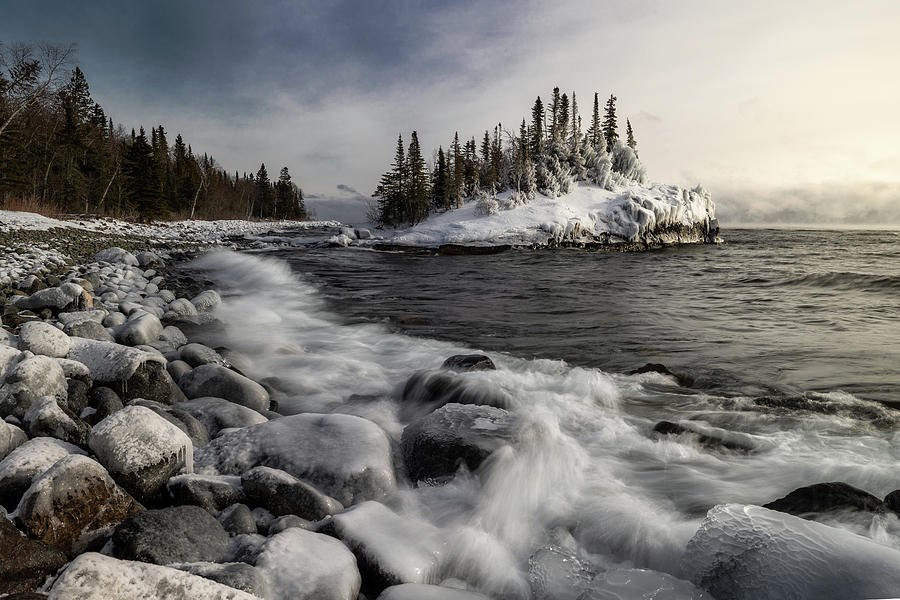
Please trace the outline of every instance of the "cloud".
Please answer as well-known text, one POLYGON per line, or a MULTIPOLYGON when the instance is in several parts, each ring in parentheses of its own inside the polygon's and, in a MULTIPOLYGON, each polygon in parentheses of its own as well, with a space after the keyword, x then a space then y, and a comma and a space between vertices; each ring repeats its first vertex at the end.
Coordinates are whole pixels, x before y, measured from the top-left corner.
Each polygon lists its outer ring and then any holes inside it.
POLYGON ((314 210, 316 218, 323 220, 336 220, 350 224, 358 224, 366 221, 366 212, 370 204, 374 202, 373 198, 357 191, 353 186, 345 184, 339 184, 334 188, 338 191, 331 193, 316 193, 306 195, 305 200, 307 207, 314 210))

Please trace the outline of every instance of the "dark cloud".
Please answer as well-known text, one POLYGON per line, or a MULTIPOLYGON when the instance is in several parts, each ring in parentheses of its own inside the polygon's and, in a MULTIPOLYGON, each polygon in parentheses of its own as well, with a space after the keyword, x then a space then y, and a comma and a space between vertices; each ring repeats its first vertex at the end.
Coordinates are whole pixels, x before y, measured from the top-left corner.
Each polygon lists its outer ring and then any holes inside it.
POLYGON ((306 195, 306 207, 314 209, 316 218, 323 220, 336 220, 350 224, 359 224, 366 221, 366 213, 369 207, 374 201, 372 197, 360 193, 352 186, 345 184, 337 184, 335 193, 323 193, 306 195))

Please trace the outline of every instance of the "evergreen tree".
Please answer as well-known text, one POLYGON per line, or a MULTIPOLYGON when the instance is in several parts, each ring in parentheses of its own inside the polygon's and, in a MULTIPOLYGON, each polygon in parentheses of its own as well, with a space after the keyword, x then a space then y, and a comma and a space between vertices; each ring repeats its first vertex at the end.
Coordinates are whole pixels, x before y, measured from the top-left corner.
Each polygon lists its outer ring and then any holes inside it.
POLYGON ((589 132, 589 142, 593 149, 598 153, 601 151, 601 145, 605 150, 605 142, 602 123, 600 118, 599 107, 598 93, 595 92, 594 97, 591 125, 589 132))
POLYGON ((559 88, 555 87, 553 90, 551 104, 551 124, 550 137, 551 141, 556 140, 559 134, 558 130, 560 107, 561 102, 560 97, 559 88))
POLYGON ((544 108, 539 95, 533 105, 532 112, 531 139, 531 155, 534 160, 537 160, 544 155, 544 131, 543 127, 544 115, 544 108))
POLYGON ((566 94, 561 95, 558 117, 558 122, 556 128, 556 138, 563 141, 567 141, 567 134, 569 114, 570 107, 568 95, 566 94))
POLYGON ((402 135, 398 135, 397 149, 391 170, 383 174, 380 182, 373 195, 378 201, 378 221, 384 225, 395 225, 400 223, 403 217, 407 177, 407 163, 402 139, 402 135))
POLYGON ((292 220, 301 218, 299 191, 295 184, 291 180, 288 167, 286 166, 281 169, 278 181, 275 184, 275 195, 276 213, 278 218, 292 220))
POLYGON ((634 152, 635 156, 638 156, 636 139, 635 141, 633 130, 629 119, 626 119, 626 124, 627 144, 634 152))
POLYGON ((413 225, 425 219, 429 211, 429 201, 431 194, 428 171, 421 150, 416 131, 412 131, 411 140, 407 157, 408 184, 406 190, 406 213, 403 219, 413 225))
POLYGON ((140 134, 135 136, 132 129, 132 142, 126 151, 125 162, 123 168, 128 184, 128 199, 130 204, 140 215, 151 218, 160 216, 162 212, 161 203, 153 173, 153 156, 152 149, 146 138, 145 130, 140 127, 140 134))
POLYGON ((436 164, 432 177, 432 206, 437 210, 446 210, 450 208, 450 191, 448 171, 446 157, 442 147, 439 147, 436 164))
POLYGON ((614 95, 610 95, 606 103, 603 125, 603 135, 608 148, 612 148, 619 137, 617 131, 617 125, 616 108, 615 104, 617 99, 614 95))
MULTIPOLYGON (((275 218, 275 213, 274 196, 272 186, 267 173, 266 167, 263 162, 257 172, 255 181, 256 189, 256 199, 259 209, 259 216, 262 218, 270 217, 275 218)), ((202 162, 207 163, 208 159, 202 162)))
POLYGON ((452 177, 450 195, 452 204, 458 208, 462 206, 462 201, 465 196, 465 162, 462 150, 459 141, 458 132, 456 132, 451 146, 452 166, 450 173, 452 177))

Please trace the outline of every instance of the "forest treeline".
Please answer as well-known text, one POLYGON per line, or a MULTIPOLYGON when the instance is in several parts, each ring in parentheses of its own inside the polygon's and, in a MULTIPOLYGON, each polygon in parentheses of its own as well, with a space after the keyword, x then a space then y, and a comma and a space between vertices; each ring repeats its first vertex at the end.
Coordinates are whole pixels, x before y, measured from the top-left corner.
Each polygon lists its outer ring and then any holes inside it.
POLYGON ((461 207, 464 201, 476 201, 478 213, 491 214, 528 202, 538 192, 553 198, 569 193, 577 181, 588 181, 609 189, 625 180, 645 182, 646 172, 638 157, 633 128, 626 118, 626 139, 620 139, 615 95, 609 95, 601 115, 599 96, 595 91, 589 128, 584 130, 575 94, 560 93, 559 87, 553 89, 549 107, 538 96, 533 105, 530 121, 523 118, 517 132, 504 129, 500 124, 486 132, 479 142, 473 137, 461 143, 457 131, 446 151, 441 145, 433 155, 430 166, 425 159, 415 130, 407 148, 398 136, 394 160, 390 168, 382 177, 373 195, 376 199, 369 211, 369 219, 390 226, 419 223, 432 213, 461 207), (511 192, 498 197, 504 191, 511 192))
POLYGON ((32 210, 44 213, 83 213, 109 215, 131 219, 174 218, 303 219, 307 217, 302 192, 285 166, 273 181, 263 163, 255 173, 227 173, 210 154, 196 154, 179 133, 173 141, 163 125, 133 130, 115 122, 91 96, 85 75, 78 66, 70 70, 75 55, 72 47, 0 43, 0 208, 32 210))

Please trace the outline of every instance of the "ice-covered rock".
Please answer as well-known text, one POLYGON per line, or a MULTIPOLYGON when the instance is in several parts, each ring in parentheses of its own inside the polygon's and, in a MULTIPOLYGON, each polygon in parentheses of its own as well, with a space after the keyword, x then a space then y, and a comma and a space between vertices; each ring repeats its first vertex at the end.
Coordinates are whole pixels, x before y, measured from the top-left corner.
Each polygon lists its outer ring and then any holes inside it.
POLYGON ((377 600, 491 600, 486 596, 476 592, 469 591, 435 585, 408 583, 390 587, 377 596, 377 600))
POLYGON ((256 466, 268 466, 285 471, 298 478, 308 481, 346 506, 366 500, 379 498, 394 488, 395 480, 390 444, 386 434, 377 425, 363 418, 347 415, 300 414, 281 418, 224 434, 195 452, 195 463, 199 472, 239 475, 256 466))
POLYGON ((317 521, 337 512, 343 510, 343 506, 336 500, 328 496, 313 486, 281 470, 259 465, 244 473, 241 478, 241 483, 247 503, 251 506, 261 506, 276 516, 289 515, 296 515, 308 520, 317 521))
POLYGON ((181 380, 179 379, 191 370, 190 365, 180 360, 169 361, 166 368, 175 383, 181 380))
POLYGON ((96 425, 91 432, 89 444, 100 461, 124 487, 141 500, 152 498, 164 485, 169 478, 183 469, 192 473, 193 444, 185 433, 149 409, 141 406, 128 406, 114 413, 96 425))
POLYGON ((163 328, 163 332, 161 337, 170 343, 174 348, 178 349, 188 343, 188 339, 178 327, 170 325, 163 328))
POLYGON ((87 320, 94 321, 101 324, 108 314, 106 310, 100 309, 93 309, 85 311, 66 312, 60 313, 58 316, 59 321, 65 326, 75 323, 79 323, 87 320))
POLYGON ((152 314, 147 312, 127 321, 116 329, 115 338, 120 343, 129 346, 135 346, 149 343, 158 339, 163 331, 163 327, 158 317, 152 314))
POLYGON ((49 600, 128 600, 164 598, 168 600, 259 600, 257 596, 178 569, 140 562, 121 560, 95 553, 84 553, 71 562, 53 584, 49 594, 49 600))
POLYGON ((91 298, 80 285, 72 283, 65 283, 57 287, 40 290, 29 296, 25 297, 16 296, 11 302, 18 308, 39 311, 47 308, 55 310, 84 310, 92 306, 91 298))
POLYGON ((364 592, 368 595, 374 595, 388 587, 404 583, 436 583, 442 549, 441 539, 438 530, 427 522, 403 517, 378 502, 368 501, 334 516, 323 526, 325 530, 339 538, 356 556, 358 566, 363 578, 364 592))
POLYGON ((215 437, 221 429, 242 428, 266 422, 268 419, 257 411, 221 398, 207 397, 203 397, 176 404, 175 406, 191 414, 205 425, 211 437, 215 437))
POLYGON ((71 344, 69 336, 59 329, 48 323, 40 321, 22 323, 19 330, 19 350, 30 351, 34 354, 61 358, 66 356, 70 350, 71 344))
POLYGON ((28 437, 22 429, 17 426, 0 420, 0 461, 6 457, 17 448, 27 441, 28 437))
MULTIPOLYGON (((19 362, 28 356, 11 346, 0 345, 0 385, 4 382, 6 376, 18 362, 19 362)), ((0 331, 6 331, 1 329, 0 329, 0 331)))
POLYGON ((104 262, 129 266, 139 266, 138 259, 131 253, 119 247, 111 247, 98 252, 93 258, 93 262, 104 262))
POLYGON ((71 322, 65 325, 63 331, 66 335, 70 336, 109 342, 113 342, 114 338, 101 323, 90 319, 86 319, 79 321, 71 322))
POLYGON ((401 438, 401 446, 411 481, 443 478, 454 474, 461 465, 465 464, 468 469, 474 471, 493 451, 509 442, 515 433, 515 418, 506 410, 489 406, 466 405, 450 403, 415 421, 406 427, 401 438))
POLYGON ((189 413, 176 407, 163 404, 155 401, 140 399, 134 399, 128 405, 141 406, 148 408, 180 429, 190 438, 194 447, 199 447, 208 443, 210 438, 208 433, 204 425, 189 413))
POLYGON ((657 600, 715 600, 712 595, 689 582, 676 578, 669 574, 646 569, 615 569, 598 574, 589 585, 585 592, 578 596, 578 600, 642 600, 650 598, 657 600))
POLYGON ((17 507, 16 521, 20 528, 31 537, 66 551, 77 551, 105 529, 116 525, 126 518, 142 510, 141 505, 115 483, 104 468, 98 463, 83 455, 72 454, 61 459, 43 474, 36 478, 23 496, 17 507))
POLYGON ((212 310, 220 304, 221 304, 221 296, 214 290, 205 290, 193 298, 191 302, 199 312, 208 312, 212 310))
POLYGON ((23 417, 25 413, 36 399, 46 396, 51 396, 58 399, 65 400, 67 393, 67 385, 62 367, 52 358, 45 356, 35 356, 25 359, 15 364, 6 375, 5 382, 0 388, 0 415, 14 415, 19 418, 23 417))
POLYGON ((229 367, 228 362, 216 351, 202 344, 194 343, 189 343, 179 348, 180 359, 188 364, 192 367, 196 367, 207 364, 214 364, 229 367))
POLYGON ((179 317, 185 317, 196 316, 198 312, 197 308, 187 298, 178 298, 168 304, 167 312, 179 317))
POLYGON ((117 526, 112 537, 112 553, 116 558, 146 562, 162 565, 187 562, 218 562, 225 558, 228 546, 228 534, 217 520, 205 510, 197 506, 187 505, 140 512, 130 517, 117 526))
POLYGON ((23 420, 30 437, 52 437, 85 448, 90 431, 90 427, 52 396, 44 396, 34 401, 24 415, 23 420))
POLYGON ((270 600, 356 600, 360 587, 361 580, 354 555, 339 541, 327 536, 296 528, 291 528, 269 538, 256 560, 256 567, 262 571, 268 583, 270 600))
POLYGON ((180 379, 178 384, 188 398, 214 397, 222 398, 258 411, 267 410, 269 406, 269 394, 262 386, 254 381, 220 365, 205 364, 195 368, 180 379))
MULTIPOLYGON (((0 327, 0 347, 4 346, 13 347, 17 347, 18 343, 18 339, 15 335, 8 331, 0 327)), ((2 376, 2 370, 0 370, 0 376, 2 376)))
POLYGON ((235 476, 213 476, 193 474, 185 474, 171 477, 166 484, 169 494, 176 504, 183 505, 188 504, 198 506, 213 514, 228 507, 246 501, 240 478, 235 476))
POLYGON ((160 268, 165 266, 164 261, 155 253, 148 251, 144 251, 138 254, 136 258, 140 267, 145 268, 151 267, 156 268, 160 268))
POLYGON ((254 595, 260 598, 269 598, 268 585, 264 575, 253 566, 243 563, 229 563, 221 564, 204 562, 177 564, 179 569, 254 595))
POLYGON ((42 542, 28 539, 10 522, 0 514, 0 557, 4 557, 0 562, 0 595, 31 592, 43 584, 44 579, 55 572, 67 562, 66 554, 42 542))
POLYGON ((548 545, 537 550, 529 559, 529 581, 531 588, 533 600, 578 600, 581 594, 585 591, 596 574, 596 570, 588 563, 582 560, 571 551, 558 545, 548 545))
POLYGON ((46 437, 38 437, 25 442, 7 455, 0 463, 0 504, 12 511, 19 502, 23 494, 31 485, 34 479, 45 472, 61 459, 71 454, 85 454, 84 450, 66 442, 46 437))
POLYGON ((113 343, 79 338, 72 338, 72 347, 67 358, 80 362, 88 367, 92 378, 95 382, 104 383, 127 381, 141 365, 147 362, 157 362, 164 365, 165 359, 158 355, 150 354, 144 351, 113 343))
POLYGON ((756 506, 729 504, 717 506, 710 510, 696 534, 688 543, 682 566, 687 579, 721 599, 758 600, 789 598, 871 598, 895 596, 900 588, 900 552, 844 530, 756 506))
POLYGON ((80 362, 65 358, 56 358, 55 360, 62 369, 66 379, 76 379, 90 386, 93 382, 90 376, 90 371, 88 367, 80 362))

